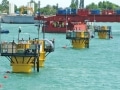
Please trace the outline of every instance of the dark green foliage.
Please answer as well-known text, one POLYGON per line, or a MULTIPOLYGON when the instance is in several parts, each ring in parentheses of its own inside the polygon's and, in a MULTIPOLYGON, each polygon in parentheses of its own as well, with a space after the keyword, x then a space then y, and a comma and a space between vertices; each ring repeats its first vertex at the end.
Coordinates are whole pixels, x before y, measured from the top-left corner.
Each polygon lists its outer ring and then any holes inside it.
POLYGON ((76 9, 78 6, 78 0, 71 0, 70 8, 76 9))
POLYGON ((8 13, 9 7, 9 2, 6 0, 2 0, 2 3, 0 5, 0 11, 4 13, 8 13))
POLYGON ((117 5, 108 1, 105 1, 101 2, 101 0, 98 4, 92 3, 86 6, 86 9, 95 9, 106 10, 104 9, 113 10, 120 9, 120 6, 117 5))

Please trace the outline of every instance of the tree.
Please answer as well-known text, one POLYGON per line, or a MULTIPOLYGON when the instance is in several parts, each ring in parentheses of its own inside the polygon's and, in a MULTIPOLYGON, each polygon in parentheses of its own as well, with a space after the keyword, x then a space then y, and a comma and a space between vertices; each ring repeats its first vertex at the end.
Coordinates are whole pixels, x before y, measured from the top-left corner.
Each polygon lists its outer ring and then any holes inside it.
POLYGON ((15 12, 19 11, 19 7, 18 9, 16 4, 14 8, 15 12))
POLYGON ((72 0, 70 6, 72 9, 76 9, 77 6, 76 5, 75 0, 72 0))
POLYGON ((77 9, 79 6, 79 0, 76 0, 75 3, 77 9))
POLYGON ((40 9, 40 13, 46 15, 55 15, 56 14, 56 10, 55 6, 52 6, 48 5, 45 7, 40 9))
POLYGON ((0 3, 0 10, 2 13, 2 5, 0 3))
POLYGON ((98 9, 98 6, 94 3, 92 3, 88 5, 85 7, 88 9, 98 9))
POLYGON ((92 3, 86 6, 86 9, 96 9, 105 10, 105 9, 109 10, 113 10, 120 9, 120 6, 117 5, 108 1, 104 2, 106 1, 101 2, 101 0, 98 4, 98 5, 94 3, 92 3))
POLYGON ((8 13, 9 9, 9 1, 5 0, 2 0, 2 5, 1 3, 2 9, 2 10, 4 13, 8 13))
POLYGON ((101 1, 98 3, 98 7, 102 9, 103 7, 103 3, 101 1))
POLYGON ((29 1, 32 3, 34 3, 34 0, 29 1))

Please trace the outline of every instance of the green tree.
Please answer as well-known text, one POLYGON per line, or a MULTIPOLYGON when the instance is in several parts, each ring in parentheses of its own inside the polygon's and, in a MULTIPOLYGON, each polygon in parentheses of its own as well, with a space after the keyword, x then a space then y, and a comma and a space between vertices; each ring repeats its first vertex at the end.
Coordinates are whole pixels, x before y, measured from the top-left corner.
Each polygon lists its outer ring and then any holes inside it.
POLYGON ((76 0, 75 3, 77 9, 79 6, 79 0, 76 0))
POLYGON ((16 4, 14 8, 15 12, 19 11, 19 7, 18 9, 16 4))
POLYGON ((0 12, 2 12, 2 5, 0 3, 0 12))
POLYGON ((92 3, 88 5, 87 4, 86 9, 98 9, 98 6, 94 3, 92 3))
POLYGON ((2 9, 2 10, 4 13, 8 13, 9 9, 9 1, 5 0, 2 0, 2 5, 1 3, 2 9))
POLYGON ((120 9, 120 6, 117 5, 108 1, 104 2, 106 1, 101 2, 101 0, 98 4, 98 5, 94 3, 92 3, 86 6, 86 9, 96 9, 105 10, 105 9, 109 10, 113 10, 120 9))
POLYGON ((98 3, 98 7, 101 9, 103 9, 103 3, 101 1, 98 3))
POLYGON ((34 3, 34 0, 29 1, 32 3, 34 3))
POLYGON ((72 9, 76 9, 77 6, 76 5, 75 0, 72 0, 70 6, 72 9))
POLYGON ((40 13, 46 15, 52 15, 56 14, 56 8, 57 7, 48 5, 45 7, 40 9, 40 13))

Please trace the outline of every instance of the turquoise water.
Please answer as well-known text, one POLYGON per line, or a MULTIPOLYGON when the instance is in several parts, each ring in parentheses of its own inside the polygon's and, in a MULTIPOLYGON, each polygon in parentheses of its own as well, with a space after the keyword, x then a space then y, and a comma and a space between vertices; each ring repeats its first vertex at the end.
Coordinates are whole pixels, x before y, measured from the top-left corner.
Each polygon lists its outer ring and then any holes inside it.
MULTIPOLYGON (((119 28, 120 23, 97 23, 95 24, 102 25, 107 25, 112 26, 113 39, 108 40, 98 39, 97 37, 90 40, 90 47, 86 49, 73 49, 69 40, 66 40, 66 38, 65 34, 45 34, 45 37, 49 39, 55 39, 55 51, 47 56, 46 59, 44 68, 40 68, 40 72, 33 71, 33 72, 29 74, 21 73, 6 73, 6 71, 11 71, 12 70, 9 62, 6 57, 1 57, 0 55, 0 90, 120 90, 120 26, 119 28), (66 48, 61 48, 66 45, 68 47, 66 48), (7 78, 4 77, 7 76, 7 78)), ((21 30, 22 30, 20 37, 23 38, 21 37, 28 39, 29 35, 31 36, 31 39, 36 37, 37 35, 37 27, 31 24, 2 24, 2 28, 11 30, 9 34, 2 34, 1 37, 3 41, 12 41, 13 39, 17 41, 18 33, 18 27, 21 26, 21 30)), ((40 33, 40 37, 42 38, 42 33, 40 33)))

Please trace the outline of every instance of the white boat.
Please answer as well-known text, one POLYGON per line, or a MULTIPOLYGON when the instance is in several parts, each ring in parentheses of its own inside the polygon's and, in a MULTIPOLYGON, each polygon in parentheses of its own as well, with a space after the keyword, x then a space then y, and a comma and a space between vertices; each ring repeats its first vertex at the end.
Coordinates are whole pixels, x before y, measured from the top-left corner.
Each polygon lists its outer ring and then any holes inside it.
POLYGON ((35 20, 34 22, 34 16, 30 15, 2 15, 1 20, 2 23, 8 23, 21 24, 34 24, 35 20))

